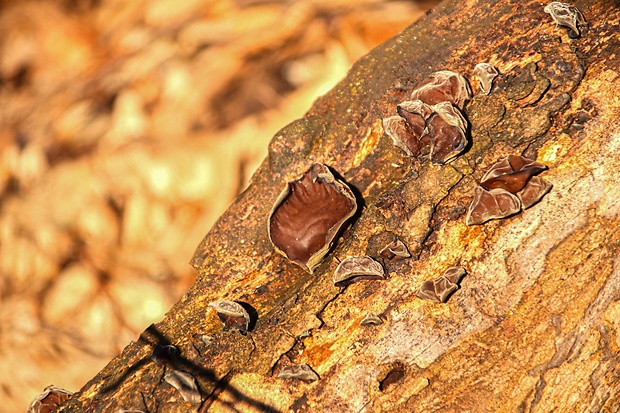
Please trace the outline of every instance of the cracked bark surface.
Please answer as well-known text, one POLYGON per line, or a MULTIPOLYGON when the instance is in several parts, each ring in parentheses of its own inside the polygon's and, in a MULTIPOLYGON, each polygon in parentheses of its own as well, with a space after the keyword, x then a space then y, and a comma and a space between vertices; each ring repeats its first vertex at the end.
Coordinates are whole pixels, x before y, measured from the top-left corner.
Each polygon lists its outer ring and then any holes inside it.
POLYGON ((134 410, 153 412, 210 411, 304 411, 535 412, 616 411, 620 402, 619 347, 620 339, 620 169, 620 99, 620 48, 615 31, 620 23, 618 2, 585 0, 575 4, 589 21, 580 39, 572 39, 548 17, 539 1, 447 1, 427 16, 359 61, 338 86, 315 103, 306 116, 284 127, 270 142, 269 154, 246 191, 229 208, 199 246, 192 261, 200 274, 192 288, 161 322, 152 326, 57 411, 88 412, 134 410), (447 69, 463 74, 479 90, 472 71, 478 62, 489 62, 500 70, 490 95, 477 94, 464 108, 471 127, 471 146, 451 164, 438 166, 408 158, 383 132, 380 119, 396 114, 396 106, 432 71, 447 69), (328 164, 351 186, 363 202, 360 212, 312 275, 274 252, 267 235, 267 216, 286 182, 300 176, 313 161, 328 164), (555 186, 539 204, 515 216, 472 227, 465 226, 465 213, 475 186, 488 167, 507 154, 521 154, 550 166, 543 176, 555 186), (356 283, 342 289, 332 285, 332 274, 339 261, 349 256, 377 256, 397 235, 412 252, 412 259, 385 263, 389 279, 356 283), (172 367, 193 374, 199 384, 204 404, 192 407, 163 379, 166 368, 149 360, 156 344, 174 344, 181 352, 172 367), (419 285, 458 263, 468 272, 447 304, 433 304, 414 297, 419 285), (255 310, 248 335, 224 330, 208 302, 222 299, 245 302, 255 310), (282 366, 307 363, 321 378, 311 383, 276 378, 282 366), (381 316, 384 324, 363 327, 358 324, 370 312, 381 316))

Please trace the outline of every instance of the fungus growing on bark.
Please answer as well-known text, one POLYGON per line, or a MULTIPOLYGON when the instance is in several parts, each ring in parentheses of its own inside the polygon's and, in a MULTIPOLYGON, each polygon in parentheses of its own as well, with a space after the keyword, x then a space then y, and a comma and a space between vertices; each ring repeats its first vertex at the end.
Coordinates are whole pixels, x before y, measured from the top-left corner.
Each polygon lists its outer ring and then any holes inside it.
POLYGON ((426 122, 433 112, 430 106, 420 100, 402 101, 397 107, 397 111, 398 115, 405 119, 410 128, 413 132, 415 137, 420 140, 424 137, 426 130, 426 122))
POLYGON ((576 7, 570 4, 555 1, 545 6, 544 11, 550 14, 552 18, 559 26, 563 26, 569 29, 568 34, 570 38, 579 38, 581 34, 578 25, 586 23, 584 16, 576 7))
POLYGON ((178 391, 185 401, 193 405, 201 404, 202 398, 195 379, 192 375, 178 370, 172 370, 164 376, 164 380, 178 391))
POLYGON ((216 310, 219 319, 224 325, 224 331, 227 331, 231 328, 238 329, 241 333, 245 333, 248 329, 250 321, 250 317, 247 311, 237 302, 225 300, 218 301, 209 303, 209 305, 216 310))
POLYGON ((466 224, 470 226, 480 224, 490 220, 504 218, 518 213, 521 209, 521 205, 518 197, 504 189, 500 188, 495 188, 488 191, 477 185, 474 190, 474 197, 469 207, 466 218, 466 224))
POLYGON ((411 255, 404 243, 399 239, 395 238, 392 242, 382 249, 380 253, 380 256, 387 259, 391 261, 399 261, 411 257, 411 255))
POLYGON ((278 375, 278 378, 288 379, 291 378, 305 381, 310 382, 314 381, 319 380, 319 376, 306 364, 294 364, 283 368, 278 375))
POLYGON ((524 188, 532 176, 537 174, 546 169, 546 165, 518 155, 509 155, 490 167, 490 169, 481 177, 480 185, 487 189, 500 188, 504 189, 512 193, 516 193, 524 188))
POLYGON ((154 349, 152 354, 151 359, 155 364, 162 366, 168 366, 173 364, 178 357, 180 352, 178 348, 172 345, 157 345, 154 349))
POLYGON ((365 326, 371 326, 383 324, 383 320, 378 316, 372 313, 368 313, 360 322, 360 325, 365 326))
POLYGON ((312 273, 314 269, 326 255, 343 224, 355 214, 357 207, 355 196, 349 187, 343 182, 335 178, 327 166, 316 162, 298 179, 288 183, 285 189, 277 199, 268 220, 268 229, 269 237, 276 251, 284 256, 292 262, 312 273))
POLYGON ((516 194, 520 200, 522 209, 526 209, 537 203, 545 195, 551 190, 552 184, 542 178, 536 176, 532 176, 524 188, 516 194))
POLYGON ((471 89, 467 80, 459 74, 448 70, 442 70, 430 74, 422 83, 422 84, 412 91, 411 100, 420 100, 429 105, 434 105, 438 103, 447 101, 458 107, 459 109, 463 109, 465 101, 472 98, 471 89))
POLYGON ((433 280, 424 281, 416 294, 418 298, 436 303, 445 303, 455 291, 459 289, 459 283, 466 273, 463 267, 458 266, 456 267, 452 267, 445 271, 443 275, 433 280))
POLYGON ((422 144, 405 119, 400 116, 391 116, 382 120, 383 128, 387 135, 391 137, 394 145, 402 150, 410 156, 417 157, 420 153, 422 144))
POLYGON ((460 154, 468 143, 466 135, 467 123, 460 111, 449 102, 442 102, 432 106, 434 112, 429 118, 427 122, 428 133, 431 141, 431 150, 430 161, 436 164, 445 164, 460 154))
POLYGON ((336 269, 333 275, 333 281, 335 286, 345 286, 363 280, 374 280, 385 279, 385 271, 382 265, 371 257, 365 256, 359 257, 348 257, 341 262, 336 269))
POLYGON ((56 387, 52 385, 46 387, 41 394, 38 395, 31 403, 28 409, 27 413, 48 413, 53 411, 62 403, 70 397, 74 393, 56 387))
POLYGON ((475 66, 474 71, 480 82, 480 88, 483 93, 489 95, 491 91, 494 78, 499 74, 495 67, 487 63, 480 63, 475 66))

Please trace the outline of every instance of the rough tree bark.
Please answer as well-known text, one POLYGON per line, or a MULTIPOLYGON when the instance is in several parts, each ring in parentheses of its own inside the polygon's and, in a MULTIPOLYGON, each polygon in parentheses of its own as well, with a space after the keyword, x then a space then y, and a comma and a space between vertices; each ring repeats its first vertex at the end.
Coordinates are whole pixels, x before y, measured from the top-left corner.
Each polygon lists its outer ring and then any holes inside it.
POLYGON ((199 245, 192 263, 201 272, 192 288, 161 322, 149 328, 57 411, 61 412, 310 411, 347 412, 369 411, 456 412, 620 412, 620 255, 619 215, 620 211, 620 81, 619 2, 586 0, 575 3, 588 21, 580 39, 572 39, 545 14, 541 1, 449 1, 359 61, 340 84, 314 104, 305 117, 285 127, 271 140, 268 156, 246 189, 199 245), (395 114, 396 103, 406 100, 413 87, 434 70, 449 69, 464 74, 478 91, 472 69, 478 62, 490 62, 501 72, 490 95, 476 94, 464 110, 471 124, 471 146, 451 164, 440 166, 408 158, 383 132, 380 119, 395 114), (310 275, 275 252, 268 239, 266 221, 272 205, 287 181, 297 178, 313 162, 323 162, 338 172, 363 200, 363 208, 316 271, 310 275), (513 217, 471 227, 465 226, 465 209, 471 200, 474 186, 489 166, 507 154, 524 154, 549 166, 543 177, 554 184, 551 192, 537 205, 513 217), (353 284, 344 289, 332 285, 332 274, 340 259, 357 255, 375 256, 395 235, 405 242, 415 257, 398 263, 385 262, 389 279, 353 284), (418 286, 458 263, 469 272, 447 304, 435 304, 415 298, 418 286), (255 310, 249 334, 223 330, 209 302, 221 299, 245 302, 255 310), (188 372, 198 380, 203 404, 191 406, 162 377, 172 369, 188 372), (280 369, 293 363, 307 363, 321 378, 313 383, 276 378, 280 369), (151 361, 154 345, 173 344, 180 354, 165 366, 151 361), (382 315, 383 325, 362 327, 359 321, 369 312, 382 315))

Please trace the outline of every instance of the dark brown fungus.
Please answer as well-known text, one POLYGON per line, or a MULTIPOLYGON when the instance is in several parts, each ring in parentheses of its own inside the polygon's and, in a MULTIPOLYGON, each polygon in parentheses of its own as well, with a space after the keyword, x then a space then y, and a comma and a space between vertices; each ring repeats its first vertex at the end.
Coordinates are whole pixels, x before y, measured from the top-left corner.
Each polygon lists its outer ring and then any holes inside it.
POLYGON ((311 273, 329 251, 336 236, 344 223, 355 214, 357 207, 355 196, 347 185, 335 178, 327 166, 316 162, 298 179, 288 183, 285 189, 277 199, 268 220, 268 231, 270 239, 276 251, 311 273))
POLYGON ((164 380, 178 391, 186 402, 188 402, 193 405, 201 404, 202 398, 195 379, 192 375, 178 370, 173 370, 164 375, 164 380))
POLYGON ((243 333, 247 332, 250 321, 250 317, 247 311, 237 302, 225 300, 218 301, 209 303, 209 306, 215 309, 220 320, 224 325, 224 331, 227 331, 231 328, 237 329, 243 333))
POLYGON ((445 303, 455 291, 459 289, 459 284, 462 278, 465 276, 466 272, 462 267, 456 266, 458 267, 452 267, 445 271, 443 275, 433 280, 424 281, 420 287, 416 295, 418 298, 437 303, 445 303))
POLYGON ((578 25, 586 23, 584 16, 575 6, 566 3, 556 2, 552 2, 545 6, 544 11, 550 14, 553 20, 559 25, 569 28, 573 33, 569 32, 569 37, 573 38, 577 38, 581 35, 578 25))
POLYGON ((452 103, 460 109, 463 109, 466 100, 471 99, 471 90, 468 81, 462 76, 452 71, 444 70, 442 71, 434 72, 426 78, 421 85, 414 89, 411 95, 411 100, 420 100, 429 105, 434 105, 438 103, 446 101, 452 103))
POLYGON ((411 128, 405 119, 400 116, 391 116, 382 120, 383 128, 387 135, 391 138, 394 145, 395 146, 401 149, 410 156, 417 157, 420 153, 422 145, 419 139, 411 129, 411 128))
POLYGON ((498 188, 492 189, 488 191, 477 185, 474 190, 474 197, 469 207, 466 219, 466 224, 470 226, 484 223, 489 220, 504 218, 520 212, 521 205, 518 197, 504 189, 498 188))
POLYGON ((360 257, 348 257, 341 262, 336 269, 333 275, 333 281, 335 286, 344 286, 363 280, 374 280, 385 279, 385 271, 381 264, 372 258, 367 256, 362 256, 360 257))
POLYGON ((464 149, 468 142, 466 135, 467 126, 467 122, 459 110, 449 102, 442 102, 432 107, 434 112, 427 121, 427 126, 431 144, 431 153, 430 158, 432 163, 439 164, 443 164, 448 162, 460 154, 464 149))
POLYGON ((28 409, 27 413, 50 413, 55 410, 57 406, 58 406, 70 397, 74 393, 52 386, 47 386, 42 393, 37 396, 31 403, 28 409))
POLYGON ((494 79, 499 73, 495 67, 487 63, 480 63, 475 66, 474 71, 480 82, 480 88, 482 92, 488 95, 491 91, 492 85, 494 79))
POLYGON ((518 155, 509 155, 493 165, 490 168, 481 179, 480 185, 486 189, 501 188, 506 190, 512 193, 516 193, 523 189, 532 176, 548 168, 543 164, 523 157, 518 155))
POLYGON ((404 118, 417 139, 422 139, 426 133, 426 122, 432 113, 433 112, 430 106, 420 100, 409 101, 401 102, 397 107, 397 111, 398 115, 404 118))
POLYGON ((382 250, 381 249, 380 256, 387 259, 391 261, 397 261, 412 257, 404 243, 400 239, 396 238, 382 250))
POLYGON ((306 364, 294 364, 283 368, 278 375, 278 378, 288 379, 291 378, 305 381, 310 382, 314 381, 319 380, 319 376, 306 364))
POLYGON ((383 324, 383 320, 378 316, 374 314, 370 313, 369 313, 360 321, 360 325, 365 326, 371 326, 383 324))
POLYGON ((516 194, 520 200, 522 209, 526 209, 532 206, 542 199, 542 197, 550 191, 552 187, 552 184, 542 178, 536 176, 532 176, 524 188, 516 194))

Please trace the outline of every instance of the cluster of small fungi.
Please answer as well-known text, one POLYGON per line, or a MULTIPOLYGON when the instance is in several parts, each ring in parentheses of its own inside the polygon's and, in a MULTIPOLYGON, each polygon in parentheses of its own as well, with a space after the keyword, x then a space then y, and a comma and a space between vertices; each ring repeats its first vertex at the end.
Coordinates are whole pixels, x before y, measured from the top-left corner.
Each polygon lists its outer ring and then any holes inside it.
MULTIPOLYGON (((357 213, 358 203, 352 190, 324 164, 315 163, 298 178, 288 183, 277 199, 268 217, 268 235, 275 251, 311 274, 328 253, 345 225, 357 213)), ((469 126, 462 112, 466 101, 472 97, 468 81, 459 74, 445 70, 432 74, 412 92, 410 99, 397 105, 397 115, 383 119, 384 129, 395 145, 413 157, 419 157, 425 148, 430 145, 430 162, 443 165, 460 155, 469 142, 467 133, 469 126)), ((466 220, 467 225, 481 224, 491 219, 507 217, 538 202, 551 188, 551 184, 535 175, 547 168, 544 164, 517 155, 510 155, 492 166, 475 189, 473 201, 469 208, 466 220)), ((369 256, 351 256, 341 261, 333 274, 333 285, 345 288, 352 283, 368 280, 386 280, 386 270, 379 261, 369 256)), ((416 294, 418 298, 436 303, 446 303, 452 294, 459 289, 461 280, 466 274, 465 268, 458 266, 447 269, 438 279, 424 281, 416 294)), ((250 315, 238 302, 224 300, 210 303, 227 330, 233 328, 245 334, 249 327, 250 315)), ((313 381, 320 377, 306 364, 295 364, 282 369, 277 377, 313 381)), ((383 260, 396 261, 412 257, 406 246, 400 239, 396 238, 378 253, 383 260)), ((476 65, 475 72, 479 79, 482 93, 490 94, 493 79, 499 74, 494 67, 486 63, 476 65)), ((359 323, 363 326, 374 326, 384 323, 380 316, 370 313, 359 323)))

